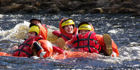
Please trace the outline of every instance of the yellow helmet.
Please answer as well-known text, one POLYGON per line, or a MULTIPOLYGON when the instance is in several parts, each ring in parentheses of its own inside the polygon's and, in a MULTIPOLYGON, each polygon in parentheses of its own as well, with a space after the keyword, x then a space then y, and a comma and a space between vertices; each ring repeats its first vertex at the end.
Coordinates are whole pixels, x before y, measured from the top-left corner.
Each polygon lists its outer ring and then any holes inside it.
POLYGON ((87 24, 83 24, 81 25, 80 25, 78 29, 81 30, 90 30, 91 32, 92 28, 91 25, 87 24))
POLYGON ((74 25, 75 24, 73 20, 71 19, 69 19, 63 22, 62 23, 62 27, 68 25, 74 25))
POLYGON ((32 26, 29 30, 29 32, 36 32, 38 35, 40 30, 38 26, 32 26))

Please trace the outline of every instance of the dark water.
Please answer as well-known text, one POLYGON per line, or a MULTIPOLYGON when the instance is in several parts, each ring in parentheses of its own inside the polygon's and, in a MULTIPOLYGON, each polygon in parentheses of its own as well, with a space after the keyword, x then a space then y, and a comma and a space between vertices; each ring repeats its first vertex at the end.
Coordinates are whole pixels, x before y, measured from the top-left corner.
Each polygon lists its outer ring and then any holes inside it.
MULTIPOLYGON (((64 17, 69 17, 75 20, 76 26, 81 22, 84 21, 86 21, 93 24, 96 33, 98 34, 102 34, 106 33, 110 34, 112 38, 117 44, 119 49, 120 55, 120 57, 118 58, 105 57, 103 56, 97 59, 81 58, 77 58, 62 60, 57 60, 51 59, 43 60, 45 59, 36 60, 29 58, 25 58, 5 57, 0 57, 0 68, 3 69, 17 69, 21 70, 26 69, 34 69, 38 70, 45 69, 111 69, 115 70, 126 69, 140 69, 140 16, 133 16, 130 14, 86 14, 74 14, 70 15, 64 14, 59 14, 55 15, 51 14, 31 15, 25 14, 23 15, 19 14, 13 15, 9 14, 3 15, 1 13, 0 18, 0 33, 6 33, 8 34, 1 35, 3 34, 0 35, 0 48, 2 48, 4 52, 11 52, 10 49, 11 46, 17 42, 18 41, 14 41, 13 42, 14 38, 9 38, 9 35, 11 32, 7 33, 8 31, 9 30, 10 30, 19 24, 22 25, 25 21, 29 21, 32 18, 36 18, 41 19, 42 22, 46 24, 54 26, 58 28, 59 21, 64 17)), ((13 29, 14 31, 17 29, 13 29)))

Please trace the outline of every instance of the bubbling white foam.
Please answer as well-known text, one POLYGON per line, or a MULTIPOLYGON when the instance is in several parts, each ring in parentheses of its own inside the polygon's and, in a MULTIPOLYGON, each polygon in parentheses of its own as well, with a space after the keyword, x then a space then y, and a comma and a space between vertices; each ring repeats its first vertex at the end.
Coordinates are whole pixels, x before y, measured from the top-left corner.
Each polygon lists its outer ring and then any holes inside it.
POLYGON ((10 39, 15 40, 25 39, 26 37, 26 35, 29 29, 29 22, 25 21, 23 22, 25 23, 20 23, 18 24, 13 28, 9 30, 1 30, 0 32, 0 36, 2 36, 1 40, 5 40, 9 39, 12 40, 10 39))

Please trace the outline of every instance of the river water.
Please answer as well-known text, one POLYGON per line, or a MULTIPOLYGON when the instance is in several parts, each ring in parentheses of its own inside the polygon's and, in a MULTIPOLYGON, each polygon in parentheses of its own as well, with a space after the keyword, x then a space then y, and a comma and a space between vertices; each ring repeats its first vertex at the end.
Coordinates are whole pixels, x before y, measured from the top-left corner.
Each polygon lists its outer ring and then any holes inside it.
POLYGON ((58 29, 58 25, 61 18, 65 17, 69 17, 75 20, 76 26, 82 21, 87 21, 93 24, 96 33, 98 34, 102 34, 106 33, 110 34, 112 38, 118 46, 118 47, 120 55, 119 57, 112 58, 114 57, 108 57, 102 56, 98 58, 94 59, 84 58, 76 58, 61 60, 55 60, 50 58, 44 59, 37 59, 37 60, 30 58, 22 58, 12 57, 0 56, 0 69, 11 70, 37 70, 41 70, 52 69, 56 70, 63 69, 74 69, 78 70, 83 69, 88 70, 99 69, 103 70, 104 69, 118 70, 123 69, 121 70, 128 69, 140 69, 140 16, 133 16, 130 14, 55 14, 40 14, 36 15, 32 14, 0 14, 0 48, 2 49, 1 52, 5 52, 10 53, 12 52, 11 47, 16 44, 22 43, 24 38, 26 38, 26 34, 28 30, 29 23, 28 21, 32 18, 37 18, 42 20, 42 23, 49 25, 52 27, 52 30, 58 29))

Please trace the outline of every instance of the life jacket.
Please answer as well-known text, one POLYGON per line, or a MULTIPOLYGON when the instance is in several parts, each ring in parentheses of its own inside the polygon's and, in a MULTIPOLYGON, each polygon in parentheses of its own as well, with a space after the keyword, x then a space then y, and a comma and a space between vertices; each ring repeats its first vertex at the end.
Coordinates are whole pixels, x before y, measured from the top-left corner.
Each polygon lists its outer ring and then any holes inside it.
POLYGON ((37 26, 39 26, 40 31, 39 32, 39 36, 40 34, 43 38, 43 39, 47 40, 47 32, 48 32, 45 24, 40 25, 42 24, 37 24, 37 26))
POLYGON ((99 44, 98 43, 97 39, 95 35, 96 33, 89 31, 91 32, 86 33, 84 36, 80 34, 73 37, 72 41, 71 39, 72 47, 73 48, 78 49, 78 50, 92 53, 99 53, 100 49, 101 49, 99 44))
POLYGON ((32 51, 31 46, 34 42, 39 40, 43 38, 40 36, 34 36, 36 37, 32 37, 28 39, 27 39, 23 42, 24 43, 20 45, 18 49, 14 51, 13 56, 26 57, 30 57, 33 55, 32 51))
MULTIPOLYGON (((96 37, 98 41, 98 42, 102 48, 101 51, 101 53, 104 53, 105 51, 105 44, 103 39, 103 35, 97 34, 96 33, 96 37)), ((118 47, 112 39, 112 47, 113 51, 111 56, 114 57, 118 57, 119 55, 118 47)))

